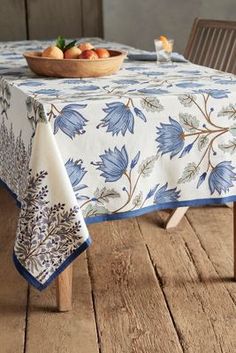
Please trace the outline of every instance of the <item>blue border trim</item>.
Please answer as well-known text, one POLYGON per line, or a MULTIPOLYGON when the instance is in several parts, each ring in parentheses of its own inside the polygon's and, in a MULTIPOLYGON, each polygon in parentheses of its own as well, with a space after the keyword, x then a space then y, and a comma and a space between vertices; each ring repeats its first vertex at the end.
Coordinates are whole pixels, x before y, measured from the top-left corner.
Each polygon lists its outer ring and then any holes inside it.
POLYGON ((105 221, 117 220, 127 218, 140 216, 151 212, 166 209, 172 209, 180 207, 184 207, 189 206, 189 207, 209 205, 220 204, 224 204, 230 202, 236 202, 236 195, 222 198, 216 198, 198 199, 172 202, 149 206, 144 208, 133 211, 123 212, 116 214, 107 214, 86 218, 85 217, 85 221, 87 225, 100 222, 105 221))
POLYGON ((60 273, 64 271, 66 267, 70 265, 75 259, 77 257, 84 251, 89 247, 92 242, 91 238, 89 237, 86 241, 69 256, 63 263, 50 277, 44 284, 41 283, 26 270, 19 261, 16 256, 14 252, 13 255, 13 260, 17 270, 28 282, 36 288, 41 291, 47 287, 60 273))
MULTIPOLYGON (((147 213, 164 209, 173 208, 184 207, 188 206, 190 207, 208 205, 213 204, 224 204, 228 202, 236 202, 236 195, 227 197, 217 198, 195 199, 194 200, 178 201, 149 206, 144 208, 133 211, 123 212, 116 214, 106 214, 93 217, 85 218, 86 225, 106 221, 117 220, 127 218, 140 216, 147 213)), ((41 291, 47 287, 60 273, 64 271, 67 266, 77 257, 84 251, 87 249, 92 242, 90 236, 86 241, 67 258, 64 262, 51 276, 43 285, 33 277, 22 265, 19 261, 13 252, 13 260, 16 267, 20 274, 32 285, 41 291)), ((6 187, 6 189, 14 198, 18 207, 22 207, 20 203, 17 199, 17 195, 11 191, 9 187, 0 179, 0 186, 6 187)))

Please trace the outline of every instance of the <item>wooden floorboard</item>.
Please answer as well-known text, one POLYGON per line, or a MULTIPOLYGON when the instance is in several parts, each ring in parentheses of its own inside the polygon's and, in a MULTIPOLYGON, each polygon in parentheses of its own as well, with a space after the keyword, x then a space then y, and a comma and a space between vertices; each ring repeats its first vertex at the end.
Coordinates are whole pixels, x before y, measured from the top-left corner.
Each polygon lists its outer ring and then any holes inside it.
MULTIPOLYGON (((235 305, 224 284, 220 279, 214 267, 205 251, 200 244, 199 240, 186 218, 184 217, 180 224, 175 230, 170 231, 166 231, 157 226, 166 218, 166 212, 159 212, 140 217, 137 221, 149 250, 151 258, 156 270, 156 273, 162 284, 162 289, 172 315, 184 352, 191 353, 200 353, 204 352, 213 353, 232 353, 236 351, 236 340, 235 336, 236 322, 236 314, 235 305)), ((228 271, 232 270, 228 267, 228 271)))
POLYGON ((27 294, 27 284, 15 269, 12 259, 12 250, 14 242, 16 229, 16 223, 18 212, 14 201, 4 189, 0 187, 0 284, 0 353, 24 353, 25 328, 26 318, 27 294))
POLYGON ((91 227, 94 241, 93 247, 88 251, 89 264, 94 294, 98 329, 102 353, 155 353, 159 352, 172 353, 179 353, 183 352, 163 295, 147 252, 146 248, 135 220, 130 219, 125 221, 117 221, 91 227))
POLYGON ((94 242, 87 253, 74 262, 74 274, 73 311, 68 313, 56 313, 55 284, 41 293, 31 288, 27 299, 27 284, 15 270, 11 257, 15 234, 18 211, 13 200, 6 191, 0 188, 0 282, 0 353, 175 353, 236 353, 236 347, 236 283, 232 281, 233 258, 232 235, 232 210, 225 207, 216 207, 189 209, 186 216, 175 230, 167 231, 161 227, 168 214, 164 211, 133 219, 96 224, 89 227, 94 242))
POLYGON ((56 307, 56 301, 55 299, 56 289, 54 284, 47 289, 40 293, 31 287, 28 314, 26 353, 39 353, 40 346, 40 352, 45 353, 99 353, 96 328, 91 291, 90 281, 88 275, 88 271, 86 254, 82 254, 79 259, 74 262, 73 277, 73 310, 65 313, 58 313, 56 307))
POLYGON ((225 207, 206 207, 204 208, 190 208, 187 213, 187 218, 195 232, 203 249, 204 249, 206 253, 213 265, 217 273, 217 276, 211 280, 219 281, 224 284, 236 305, 236 283, 232 281, 233 273, 233 234, 232 209, 225 207))

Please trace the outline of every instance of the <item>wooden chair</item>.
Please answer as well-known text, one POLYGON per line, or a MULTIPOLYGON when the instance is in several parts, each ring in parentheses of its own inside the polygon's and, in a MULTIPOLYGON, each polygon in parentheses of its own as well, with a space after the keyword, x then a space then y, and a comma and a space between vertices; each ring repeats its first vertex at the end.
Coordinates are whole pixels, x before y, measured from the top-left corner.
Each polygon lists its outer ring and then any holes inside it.
MULTIPOLYGON (((187 59, 193 63, 236 74, 236 21, 211 20, 195 18, 192 28, 184 54, 187 59)), ((189 207, 182 207, 174 210, 169 217, 166 223, 165 228, 167 229, 175 227, 180 221, 189 207)))

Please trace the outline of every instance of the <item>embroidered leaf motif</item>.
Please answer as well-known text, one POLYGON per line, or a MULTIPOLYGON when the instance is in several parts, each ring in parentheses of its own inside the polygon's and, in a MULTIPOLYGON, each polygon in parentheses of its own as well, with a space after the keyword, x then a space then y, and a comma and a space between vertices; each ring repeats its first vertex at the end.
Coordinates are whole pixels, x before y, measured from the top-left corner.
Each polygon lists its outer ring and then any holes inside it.
POLYGON ((230 119, 236 119, 236 103, 235 105, 231 104, 230 104, 227 106, 222 108, 218 114, 217 115, 218 117, 222 116, 223 117, 228 117, 230 119))
POLYGON ((159 157, 155 156, 157 155, 146 158, 141 164, 138 170, 140 174, 144 177, 148 177, 152 172, 155 163, 158 158, 159 157))
POLYGON ((236 139, 232 139, 234 140, 227 142, 229 143, 223 144, 219 144, 218 147, 225 153, 230 153, 232 156, 233 152, 234 154, 236 150, 236 139))
POLYGON ((178 184, 183 183, 189 182, 194 179, 198 175, 200 168, 193 162, 189 163, 188 164, 185 168, 183 172, 183 173, 182 177, 178 180, 178 184))
POLYGON ((137 207, 141 206, 143 198, 143 194, 141 190, 135 197, 132 202, 132 204, 136 207, 137 207))
POLYGON ((195 99, 195 96, 193 95, 187 94, 187 95, 186 94, 178 96, 178 99, 182 105, 186 107, 190 107, 192 106, 195 99))
POLYGON ((109 202, 110 199, 119 198, 120 196, 120 195, 116 190, 112 189, 108 189, 105 187, 104 186, 101 190, 97 188, 94 194, 95 197, 98 202, 102 202, 101 201, 105 202, 109 202))
POLYGON ((109 213, 108 209, 103 206, 102 206, 95 204, 89 204, 86 208, 83 213, 84 217, 90 217, 105 214, 109 213))
POLYGON ((159 99, 158 99, 155 97, 146 97, 142 99, 141 102, 142 107, 147 111, 154 112, 159 112, 163 110, 164 108, 160 103, 159 99))
POLYGON ((209 141, 208 137, 206 135, 202 135, 198 140, 198 150, 201 151, 205 148, 203 147, 206 147, 209 141))
POLYGON ((180 113, 179 116, 180 123, 186 131, 190 132, 194 132, 199 126, 199 120, 194 116, 190 114, 184 113, 180 113))

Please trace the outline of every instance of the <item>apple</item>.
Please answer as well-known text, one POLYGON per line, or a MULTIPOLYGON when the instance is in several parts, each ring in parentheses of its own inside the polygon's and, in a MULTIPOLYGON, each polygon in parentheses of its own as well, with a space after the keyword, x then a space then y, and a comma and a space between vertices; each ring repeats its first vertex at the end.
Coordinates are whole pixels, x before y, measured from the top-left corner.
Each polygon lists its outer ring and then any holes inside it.
POLYGON ((77 59, 81 53, 82 52, 81 49, 80 49, 76 46, 75 46, 71 47, 72 48, 66 50, 64 53, 64 58, 67 59, 77 59))
POLYGON ((110 57, 110 54, 108 50, 104 48, 98 48, 96 49, 95 50, 95 51, 99 58, 106 58, 110 57))
POLYGON ((93 60, 98 59, 98 57, 97 53, 93 50, 87 50, 83 51, 79 56, 79 59, 86 59, 93 60))
POLYGON ((49 46, 51 47, 47 47, 42 53, 42 57, 45 57, 57 59, 63 59, 64 57, 63 51, 56 46, 49 46))
POLYGON ((82 52, 86 50, 90 50, 94 49, 94 47, 91 43, 85 42, 84 43, 80 43, 78 47, 82 52))

